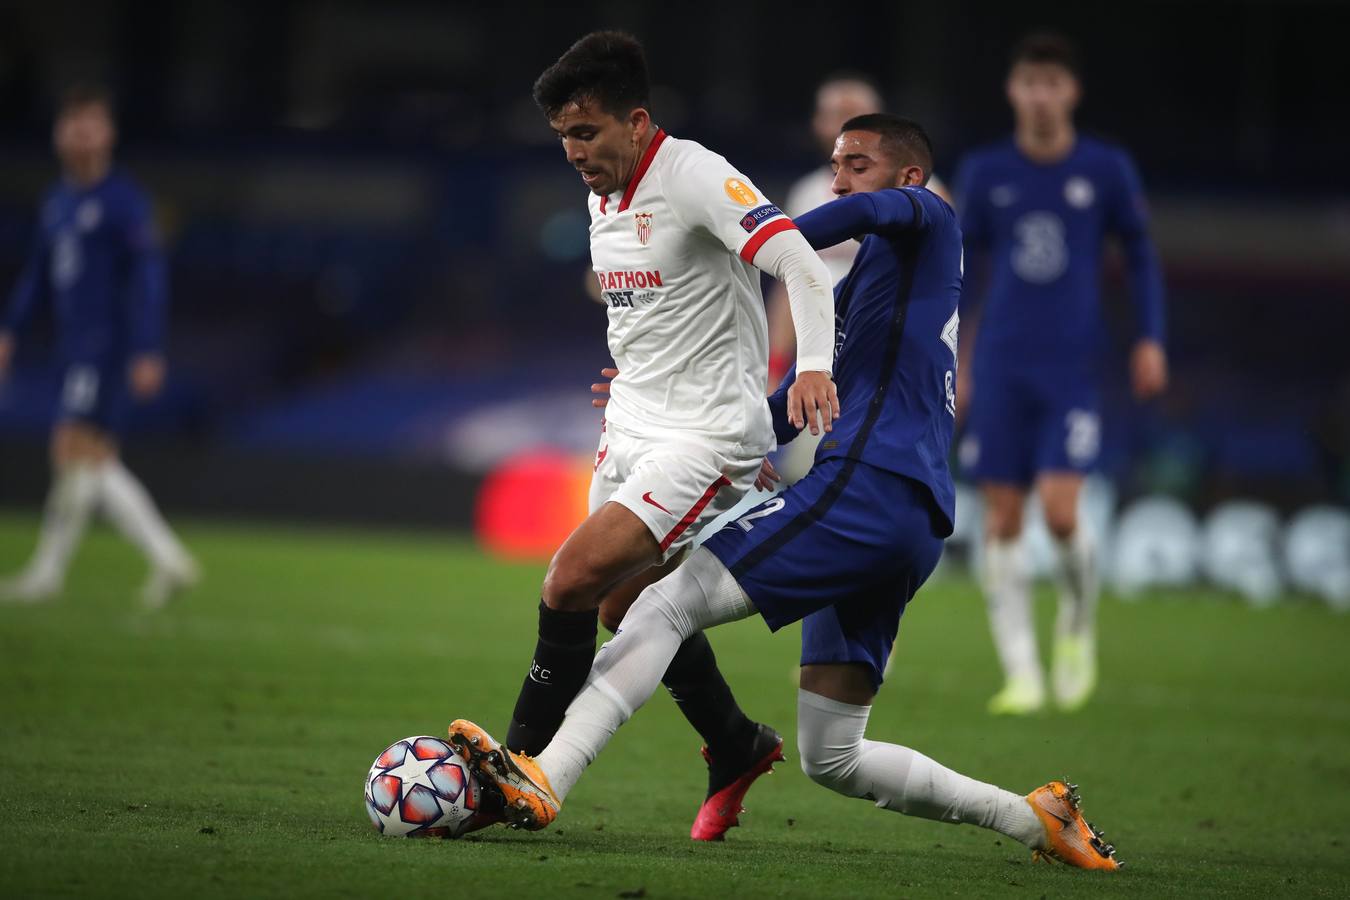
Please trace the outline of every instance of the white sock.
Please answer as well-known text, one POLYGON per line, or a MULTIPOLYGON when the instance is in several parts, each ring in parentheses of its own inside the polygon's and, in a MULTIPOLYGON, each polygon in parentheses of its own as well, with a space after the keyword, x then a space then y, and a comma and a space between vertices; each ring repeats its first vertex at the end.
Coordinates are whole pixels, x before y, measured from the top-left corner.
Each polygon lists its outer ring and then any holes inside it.
POLYGON ((142 484, 118 460, 113 459, 100 466, 98 472, 104 509, 110 519, 120 532, 143 552, 152 565, 162 568, 179 569, 190 565, 190 557, 162 517, 142 484))
POLYGON ((956 824, 971 824, 994 830, 1034 848, 1044 847, 1045 831, 1029 804, 1019 795, 964 776, 907 747, 863 739, 871 706, 851 706, 801 689, 798 700, 798 745, 803 771, 816 782, 846 796, 872 800, 879 807, 909 815, 956 824))
POLYGON ((644 590, 625 616, 619 629, 597 654, 586 685, 570 705, 557 734, 536 759, 559 800, 563 799, 616 731, 654 693, 681 643, 699 631, 748 616, 753 611, 747 597, 719 560, 702 547, 670 575, 644 590))
POLYGON ((63 581, 70 561, 87 525, 96 503, 98 494, 98 478, 94 467, 83 464, 75 464, 57 471, 47 498, 38 543, 28 570, 29 576, 40 579, 54 579, 58 584, 63 581))
POLYGON ((1090 530, 1081 523, 1068 538, 1056 541, 1058 561, 1057 576, 1060 592, 1056 634, 1091 634, 1095 627, 1095 617, 1099 591, 1095 546, 1090 530))
POLYGON ((1008 541, 989 539, 984 547, 983 582, 994 642, 1007 680, 1022 679, 1042 683, 1043 675, 1038 655, 1031 603, 1030 581, 1020 540, 1008 541))

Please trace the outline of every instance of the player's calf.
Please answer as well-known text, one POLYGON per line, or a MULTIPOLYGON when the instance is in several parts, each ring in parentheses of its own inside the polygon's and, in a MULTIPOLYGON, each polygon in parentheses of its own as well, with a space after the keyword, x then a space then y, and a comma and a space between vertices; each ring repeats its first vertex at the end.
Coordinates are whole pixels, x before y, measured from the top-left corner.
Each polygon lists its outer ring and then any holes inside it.
MULTIPOLYGON (((907 815, 955 824, 970 824, 997 831, 1036 851, 1056 853, 1077 865, 1079 857, 1066 849, 1061 852, 1038 811, 1039 791, 1025 797, 953 771, 909 747, 863 739, 871 706, 842 703, 804 690, 799 695, 798 718, 798 741, 804 771, 816 782, 846 796, 866 798, 880 807, 907 815)), ((1072 823, 1072 812, 1050 806, 1072 823)))
POLYGON ((551 562, 539 608, 538 638, 530 669, 523 681, 507 736, 507 745, 517 751, 534 755, 543 751, 562 722, 565 711, 587 679, 595 652, 598 611, 602 596, 610 588, 659 561, 656 541, 643 523, 629 511, 616 503, 606 503, 579 526, 561 547, 551 562))

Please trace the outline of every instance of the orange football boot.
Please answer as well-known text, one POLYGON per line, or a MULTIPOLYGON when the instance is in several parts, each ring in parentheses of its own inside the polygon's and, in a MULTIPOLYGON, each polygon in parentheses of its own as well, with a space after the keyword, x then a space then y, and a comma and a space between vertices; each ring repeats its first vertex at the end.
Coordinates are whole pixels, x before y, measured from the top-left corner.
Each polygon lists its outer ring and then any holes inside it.
POLYGON ((1033 851, 1033 860, 1048 862, 1060 862, 1080 868, 1112 871, 1119 870, 1125 864, 1115 858, 1115 847, 1104 841, 1104 832, 1098 831, 1082 817, 1077 786, 1065 781, 1053 781, 1029 793, 1025 798, 1045 829, 1048 848, 1033 851))
POLYGON ((535 760, 524 754, 514 753, 496 741, 483 729, 470 721, 460 719, 451 723, 448 729, 451 745, 479 778, 485 780, 500 792, 504 801, 503 818, 511 827, 537 831, 545 828, 557 817, 561 804, 535 760))

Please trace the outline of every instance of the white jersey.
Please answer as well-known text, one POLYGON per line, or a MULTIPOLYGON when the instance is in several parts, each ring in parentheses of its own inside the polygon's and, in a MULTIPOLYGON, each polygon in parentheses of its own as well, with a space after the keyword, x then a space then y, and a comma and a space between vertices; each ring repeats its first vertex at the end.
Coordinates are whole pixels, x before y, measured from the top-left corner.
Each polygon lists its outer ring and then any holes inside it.
POLYGON ((678 140, 658 131, 623 193, 589 197, 591 259, 609 317, 608 344, 619 374, 613 381, 605 417, 612 427, 641 438, 674 434, 726 444, 749 456, 761 455, 773 446, 774 438, 766 400, 768 340, 759 274, 750 262, 768 237, 795 226, 724 158, 691 141, 678 140))
MULTIPOLYGON (((830 166, 823 166, 798 179, 790 188, 785 206, 785 212, 794 219, 837 198, 832 189, 834 175, 830 166)), ((818 250, 818 255, 828 268, 834 283, 842 279, 850 269, 860 245, 859 241, 847 240, 831 247, 818 250)), ((945 188, 935 176, 931 176, 927 185, 928 188, 946 199, 945 188)))

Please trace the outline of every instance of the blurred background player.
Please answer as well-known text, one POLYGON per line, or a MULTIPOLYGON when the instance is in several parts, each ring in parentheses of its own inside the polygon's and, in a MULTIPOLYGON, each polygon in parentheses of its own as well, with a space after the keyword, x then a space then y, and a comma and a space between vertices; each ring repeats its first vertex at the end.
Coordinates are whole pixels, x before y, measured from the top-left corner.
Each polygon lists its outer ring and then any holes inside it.
POLYGON ((14 290, 6 318, 0 326, 0 379, 9 371, 17 335, 42 297, 51 299, 59 334, 59 354, 66 373, 50 450, 53 478, 36 549, 24 572, 0 585, 0 598, 36 603, 60 592, 68 566, 93 511, 101 508, 116 527, 145 554, 152 568, 141 595, 147 606, 161 606, 175 590, 196 580, 198 568, 162 518, 143 486, 121 463, 117 444, 129 390, 140 401, 157 395, 165 380, 165 363, 162 348, 166 307, 165 269, 153 227, 150 201, 140 187, 112 163, 116 133, 110 93, 97 86, 79 86, 66 91, 57 110, 53 139, 63 178, 45 194, 34 248, 14 290))
MULTIPOLYGON (((959 170, 957 189, 968 264, 980 251, 991 256, 990 279, 976 339, 962 342, 963 351, 974 344, 972 365, 960 366, 959 406, 970 406, 960 456, 980 486, 986 510, 983 582, 995 644, 1006 676, 1005 686, 989 703, 993 713, 1029 713, 1043 707, 1046 687, 1035 641, 1028 571, 1020 541, 1025 499, 1034 486, 1056 545, 1060 592, 1052 677, 1056 702, 1067 710, 1087 701, 1096 684, 1095 611, 1099 586, 1093 539, 1079 519, 1078 502, 1084 476, 1097 462, 1101 438, 1099 364, 1104 348, 1099 289, 1104 238, 1111 232, 1123 242, 1137 327, 1129 362, 1134 397, 1144 401, 1167 386, 1162 278, 1148 232, 1144 195, 1134 164, 1123 149, 1076 132, 1073 116, 1081 93, 1075 48, 1065 39, 1050 33, 1029 36, 1015 48, 1005 89, 1016 119, 1013 138, 970 154, 959 170)), ((967 334, 973 323, 966 303, 967 334)))
MULTIPOLYGON (((879 91, 868 78, 860 73, 842 72, 829 77, 816 89, 814 113, 811 122, 813 141, 823 163, 793 183, 788 193, 784 211, 793 218, 836 198, 832 189, 834 175, 828 162, 842 123, 856 116, 880 112, 883 106, 879 91)), ((770 337, 770 387, 775 389, 792 363, 795 350, 795 338, 785 291, 776 283, 770 291, 768 310, 770 337)), ((857 243, 850 241, 818 252, 829 269, 832 280, 835 284, 846 274, 856 253, 857 243)))
MULTIPOLYGON (((835 175, 829 162, 842 124, 858 116, 882 112, 884 105, 880 91, 867 76, 859 72, 841 71, 826 78, 816 90, 811 130, 822 164, 796 181, 789 190, 784 211, 794 218, 835 199, 834 185, 835 175)), ((785 288, 776 281, 770 288, 768 303, 770 346, 769 387, 775 389, 791 365, 795 352, 795 337, 785 288)), ((786 484, 795 483, 810 469, 820 436, 808 432, 781 450, 777 460, 777 470, 786 484)), ((832 283, 836 283, 848 273, 860 245, 858 241, 850 240, 818 251, 830 272, 832 283)), ((937 177, 930 176, 927 188, 950 202, 946 189, 937 177)))

